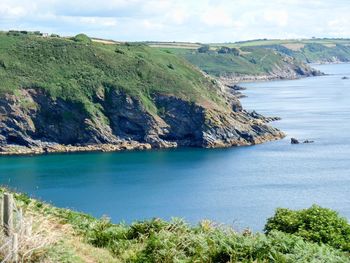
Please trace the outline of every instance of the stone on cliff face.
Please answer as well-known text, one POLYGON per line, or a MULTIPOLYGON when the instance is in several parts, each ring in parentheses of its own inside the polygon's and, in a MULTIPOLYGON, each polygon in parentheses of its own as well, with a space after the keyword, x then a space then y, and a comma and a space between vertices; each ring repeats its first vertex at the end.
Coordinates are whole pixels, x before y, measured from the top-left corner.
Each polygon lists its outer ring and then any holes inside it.
POLYGON ((136 149, 165 148, 181 146, 206 147, 224 147, 256 144, 271 140, 283 138, 285 135, 277 129, 266 125, 267 119, 256 113, 249 113, 243 110, 239 100, 225 89, 221 91, 226 107, 196 103, 173 96, 161 94, 152 94, 152 99, 159 110, 158 114, 149 112, 138 98, 126 94, 122 91, 112 89, 103 91, 95 98, 101 106, 100 115, 91 116, 80 107, 73 102, 60 99, 54 100, 42 91, 31 89, 21 90, 23 96, 30 100, 34 106, 29 109, 23 106, 14 95, 8 95, 0 98, 0 106, 2 110, 0 125, 0 154, 22 154, 60 152, 89 151, 114 151, 126 149, 136 149))
POLYGON ((231 85, 227 85, 227 88, 228 86, 231 90, 232 89, 236 91, 245 90, 247 89, 239 85, 235 84, 231 85))

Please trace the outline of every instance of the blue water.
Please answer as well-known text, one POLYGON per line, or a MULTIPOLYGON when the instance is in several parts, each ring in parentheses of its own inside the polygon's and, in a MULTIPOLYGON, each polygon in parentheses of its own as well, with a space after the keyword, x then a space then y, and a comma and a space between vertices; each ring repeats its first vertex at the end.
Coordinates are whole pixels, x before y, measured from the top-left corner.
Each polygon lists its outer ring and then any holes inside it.
POLYGON ((97 216, 108 215, 115 222, 158 217, 169 219, 173 217, 185 217, 191 224, 205 218, 231 225, 239 229, 248 226, 255 230, 261 230, 267 217, 272 216, 276 207, 304 208, 316 203, 336 210, 350 219, 350 80, 341 80, 342 76, 350 76, 350 64, 317 66, 320 70, 333 75, 289 81, 280 81, 244 84, 249 89, 243 92, 250 97, 241 100, 244 106, 267 115, 279 116, 284 119, 273 124, 289 134, 286 139, 257 146, 215 150, 195 149, 162 150, 158 151, 53 155, 30 157, 0 157, 0 182, 58 206, 72 208, 97 216), (315 144, 299 145, 289 145, 290 137, 315 140, 315 144))

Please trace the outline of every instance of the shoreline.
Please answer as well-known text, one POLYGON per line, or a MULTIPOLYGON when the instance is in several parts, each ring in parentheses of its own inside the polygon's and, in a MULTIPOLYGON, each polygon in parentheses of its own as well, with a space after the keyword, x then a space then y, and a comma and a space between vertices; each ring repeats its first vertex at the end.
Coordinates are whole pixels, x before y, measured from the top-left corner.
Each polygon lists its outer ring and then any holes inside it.
POLYGON ((29 147, 18 145, 7 145, 0 148, 0 156, 27 156, 42 155, 56 153, 68 153, 91 152, 115 152, 119 151, 142 150, 148 150, 153 149, 151 145, 147 143, 141 143, 133 141, 131 142, 124 142, 117 144, 95 144, 80 146, 74 145, 70 145, 56 144, 48 146, 41 147, 39 146, 29 147))
POLYGON ((226 85, 230 85, 242 83, 255 82, 279 81, 290 80, 296 80, 305 78, 316 77, 327 75, 326 73, 320 72, 320 74, 316 75, 302 75, 296 76, 284 77, 273 75, 246 75, 227 77, 218 77, 218 79, 226 85))
MULTIPOLYGON (((323 72, 319 72, 322 74, 316 75, 301 75, 297 76, 283 77, 275 75, 246 75, 227 77, 216 77, 225 84, 229 85, 243 83, 256 82, 277 81, 291 80, 295 80, 312 77, 316 77, 330 75, 323 72)), ((350 64, 350 61, 337 61, 333 62, 325 62, 307 63, 307 65, 329 65, 346 64, 350 64)))
MULTIPOLYGON (((179 145, 175 142, 171 143, 163 144, 159 147, 152 147, 152 145, 148 143, 143 143, 135 141, 129 142, 123 142, 119 144, 94 144, 81 146, 56 144, 48 146, 41 147, 39 146, 29 147, 18 145, 8 145, 0 147, 0 158, 3 156, 32 156, 65 153, 82 153, 105 152, 138 151, 164 149, 170 149, 185 148, 186 146, 179 145)), ((237 142, 237 141, 225 144, 219 143, 212 145, 208 147, 201 147, 189 146, 190 148, 209 149, 231 148, 235 147, 252 146, 274 141, 280 140, 286 137, 286 134, 281 131, 272 136, 261 136, 257 137, 254 141, 248 144, 237 142)))

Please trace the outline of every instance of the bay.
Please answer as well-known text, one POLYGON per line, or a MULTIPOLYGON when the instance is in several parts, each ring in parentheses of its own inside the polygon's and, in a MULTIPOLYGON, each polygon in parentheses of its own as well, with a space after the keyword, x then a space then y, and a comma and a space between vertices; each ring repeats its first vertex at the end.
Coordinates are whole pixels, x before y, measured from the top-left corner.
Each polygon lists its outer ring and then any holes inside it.
POLYGON ((241 100, 244 107, 266 115, 283 117, 281 121, 271 123, 288 134, 285 139, 256 146, 225 149, 183 149, 133 152, 60 154, 25 157, 0 157, 0 183, 24 192, 60 207, 70 208, 97 216, 107 215, 115 222, 124 221, 128 223, 138 220, 160 217, 168 220, 172 217, 182 217, 191 223, 206 219, 231 225, 238 229, 248 227, 258 231, 262 230, 267 218, 272 215, 276 207, 286 207, 296 209, 304 208, 317 204, 337 210, 346 217, 350 219, 350 80, 342 80, 343 75, 350 77, 350 64, 345 64, 314 66, 330 75, 287 81, 276 81, 242 84, 249 89, 243 91, 248 97, 241 100), (290 137, 313 140, 313 144, 290 145, 290 137))

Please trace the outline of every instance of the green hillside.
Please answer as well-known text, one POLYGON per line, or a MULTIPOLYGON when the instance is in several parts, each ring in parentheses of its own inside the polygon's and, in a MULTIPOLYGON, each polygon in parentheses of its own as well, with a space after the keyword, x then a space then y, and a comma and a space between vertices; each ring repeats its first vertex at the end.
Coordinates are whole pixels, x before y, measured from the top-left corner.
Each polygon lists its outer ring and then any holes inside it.
POLYGON ((93 103, 91 99, 100 88, 110 88, 121 89, 131 95, 139 97, 150 110, 156 110, 150 95, 154 93, 161 93, 173 95, 192 101, 202 102, 213 101, 217 102, 221 99, 215 95, 212 81, 204 76, 190 64, 175 55, 140 44, 130 44, 110 45, 93 42, 83 34, 71 39, 56 37, 49 37, 45 38, 37 35, 25 33, 1 32, 0 37, 0 93, 14 92, 18 89, 31 87, 43 89, 52 96, 79 103, 91 113, 98 110, 98 106, 93 103))
MULTIPOLYGON (((196 225, 191 225, 180 219, 174 219, 168 222, 158 218, 144 221, 138 221, 129 225, 124 223, 112 223, 108 218, 96 219, 89 215, 66 209, 58 208, 30 198, 23 194, 14 193, 16 207, 23 209, 24 223, 31 217, 32 231, 28 232, 24 231, 19 233, 21 244, 18 253, 21 262, 58 262, 81 263, 85 262, 118 263, 156 263, 195 262, 206 263, 263 262, 290 263, 299 262, 303 263, 312 262, 336 263, 349 262, 349 235, 350 227, 346 219, 340 216, 334 211, 316 206, 301 210, 277 209, 275 215, 267 220, 264 233, 253 233, 248 229, 241 231, 236 231, 231 227, 204 220, 196 225)), ((2 249, 0 253, 0 260, 7 256, 2 249)), ((0 188, 0 197, 9 190, 0 188)), ((0 237, 0 242, 6 242, 5 237, 0 237)))
POLYGON ((293 68, 292 70, 299 68, 304 68, 305 66, 299 61, 291 59, 287 59, 285 55, 272 49, 265 49, 258 47, 250 47, 230 48, 225 46, 215 47, 212 46, 204 52, 199 49, 195 50, 182 48, 163 48, 160 50, 165 50, 170 53, 176 54, 183 57, 190 62, 198 67, 205 72, 217 77, 235 75, 268 75, 281 70, 281 74, 289 68, 293 68))
POLYGON ((215 76, 246 75, 274 75, 277 77, 285 78, 282 73, 295 71, 297 75, 314 75, 304 63, 346 62, 350 61, 350 39, 316 39, 292 39, 288 40, 272 39, 267 39, 244 41, 232 43, 214 43, 206 44, 179 42, 147 42, 148 45, 154 48, 165 50, 170 53, 176 54, 181 56, 207 73, 215 76))
POLYGON ((310 39, 261 39, 242 41, 231 43, 211 43, 210 45, 214 47, 217 46, 221 46, 223 45, 231 47, 243 47, 260 46, 279 45, 300 44, 312 44, 333 45, 338 44, 345 45, 349 45, 350 43, 350 39, 344 39, 320 38, 314 38, 310 39))
MULTIPOLYGON (((253 47, 258 48, 258 47, 266 49, 266 48, 275 50, 289 56, 291 56, 301 61, 309 63, 336 62, 346 62, 350 61, 350 39, 331 39, 325 38, 323 39, 315 38, 313 39, 296 39, 284 40, 274 39, 270 40, 266 39, 258 40, 245 41, 233 43, 225 43, 226 46, 236 48, 253 47)), ((224 44, 209 44, 213 48, 218 48, 224 44)))
POLYGON ((262 48, 269 48, 277 51, 281 53, 286 55, 291 56, 301 61, 308 63, 313 63, 336 62, 350 62, 350 45, 334 44, 335 45, 329 44, 309 43, 302 45, 295 49, 291 47, 293 46, 280 45, 262 46, 262 48))

